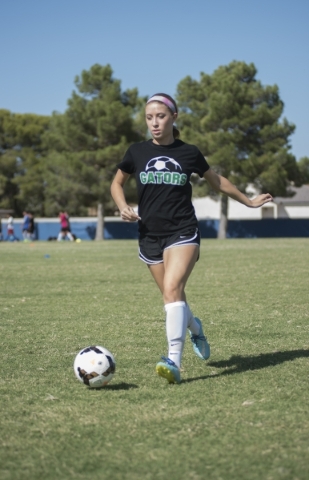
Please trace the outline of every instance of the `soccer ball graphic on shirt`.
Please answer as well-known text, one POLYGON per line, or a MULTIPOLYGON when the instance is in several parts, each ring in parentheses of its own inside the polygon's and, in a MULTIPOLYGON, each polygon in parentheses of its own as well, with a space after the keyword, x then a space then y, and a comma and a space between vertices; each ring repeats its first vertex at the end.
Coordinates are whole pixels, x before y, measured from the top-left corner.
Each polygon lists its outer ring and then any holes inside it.
POLYGON ((150 170, 163 171, 181 171, 182 169, 178 162, 177 162, 173 159, 165 156, 162 156, 153 158, 147 163, 146 168, 146 172, 150 170))
POLYGON ((73 367, 76 378, 90 388, 100 388, 106 386, 111 381, 114 376, 116 367, 115 359, 111 352, 102 346, 90 346, 81 350, 76 356, 73 367))

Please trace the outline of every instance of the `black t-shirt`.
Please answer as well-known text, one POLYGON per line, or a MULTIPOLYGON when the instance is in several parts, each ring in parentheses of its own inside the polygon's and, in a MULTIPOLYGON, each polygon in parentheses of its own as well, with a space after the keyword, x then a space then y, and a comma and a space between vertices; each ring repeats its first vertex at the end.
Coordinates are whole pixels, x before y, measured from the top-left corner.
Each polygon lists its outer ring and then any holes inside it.
POLYGON ((121 163, 117 165, 119 169, 128 174, 134 174, 137 183, 139 204, 139 215, 141 219, 139 223, 139 230, 141 234, 147 234, 159 236, 172 234, 176 232, 183 232, 197 226, 197 221, 191 200, 192 190, 190 179, 192 173, 196 173, 201 177, 210 168, 204 157, 197 147, 183 142, 177 139, 172 144, 163 146, 154 144, 151 140, 131 145, 127 151, 121 163))

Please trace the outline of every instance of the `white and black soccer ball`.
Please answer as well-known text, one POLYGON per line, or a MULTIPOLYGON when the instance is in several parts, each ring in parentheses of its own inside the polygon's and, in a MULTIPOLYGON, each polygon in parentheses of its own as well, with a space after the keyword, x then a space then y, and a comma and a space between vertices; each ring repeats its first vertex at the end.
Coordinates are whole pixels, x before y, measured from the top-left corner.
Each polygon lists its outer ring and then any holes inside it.
POLYGON ((182 170, 180 164, 173 159, 165 156, 162 156, 153 158, 147 163, 146 168, 146 172, 150 170, 161 171, 180 171, 182 170))
POLYGON ((114 357, 110 351, 101 346, 90 346, 81 350, 77 355, 74 362, 74 373, 78 380, 91 388, 100 388, 106 386, 112 379, 115 373, 116 365, 114 357))

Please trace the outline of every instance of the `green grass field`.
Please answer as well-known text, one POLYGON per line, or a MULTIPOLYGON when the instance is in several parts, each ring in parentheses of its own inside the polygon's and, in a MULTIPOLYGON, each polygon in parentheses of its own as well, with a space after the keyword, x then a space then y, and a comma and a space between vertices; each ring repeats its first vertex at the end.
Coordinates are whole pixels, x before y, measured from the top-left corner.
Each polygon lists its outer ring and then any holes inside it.
POLYGON ((205 363, 194 355, 188 335, 184 353, 181 385, 170 385, 155 374, 155 365, 166 352, 165 326, 161 297, 145 265, 137 259, 137 241, 119 241, 64 243, 0 243, 0 319, 1 365, 0 480, 117 479, 271 480, 282 479, 305 480, 309 478, 309 419, 308 370, 309 348, 308 328, 309 304, 309 239, 261 239, 257 240, 203 240, 200 259, 187 285, 187 296, 193 312, 202 319, 212 350, 211 359, 205 363), (105 389, 90 390, 75 379, 72 367, 75 356, 80 349, 92 344, 103 345, 115 355, 117 366, 115 378, 105 389))

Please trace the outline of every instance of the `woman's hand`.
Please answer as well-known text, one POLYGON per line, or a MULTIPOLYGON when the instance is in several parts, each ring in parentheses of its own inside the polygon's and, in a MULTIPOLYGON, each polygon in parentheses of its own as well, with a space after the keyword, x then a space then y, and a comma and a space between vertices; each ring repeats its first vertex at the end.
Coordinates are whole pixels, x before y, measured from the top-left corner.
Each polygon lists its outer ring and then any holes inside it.
POLYGON ((265 194, 261 194, 251 200, 248 197, 238 190, 238 188, 234 185, 226 178, 218 174, 211 169, 210 169, 204 173, 204 177, 208 183, 215 191, 220 192, 225 194, 231 198, 251 208, 257 208, 273 200, 273 197, 269 193, 265 194))
POLYGON ((124 193, 124 186, 130 175, 118 169, 114 179, 111 186, 111 193, 114 200, 120 212, 122 220, 129 222, 134 222, 142 219, 138 215, 133 208, 127 205, 124 193))
POLYGON ((122 220, 129 222, 134 222, 141 219, 138 215, 134 210, 133 208, 127 205, 122 209, 120 213, 122 220))
POLYGON ((251 204, 247 205, 252 208, 256 208, 260 207, 266 203, 267 203, 273 200, 273 198, 268 192, 267 194, 263 194, 259 195, 253 199, 251 200, 251 204))

